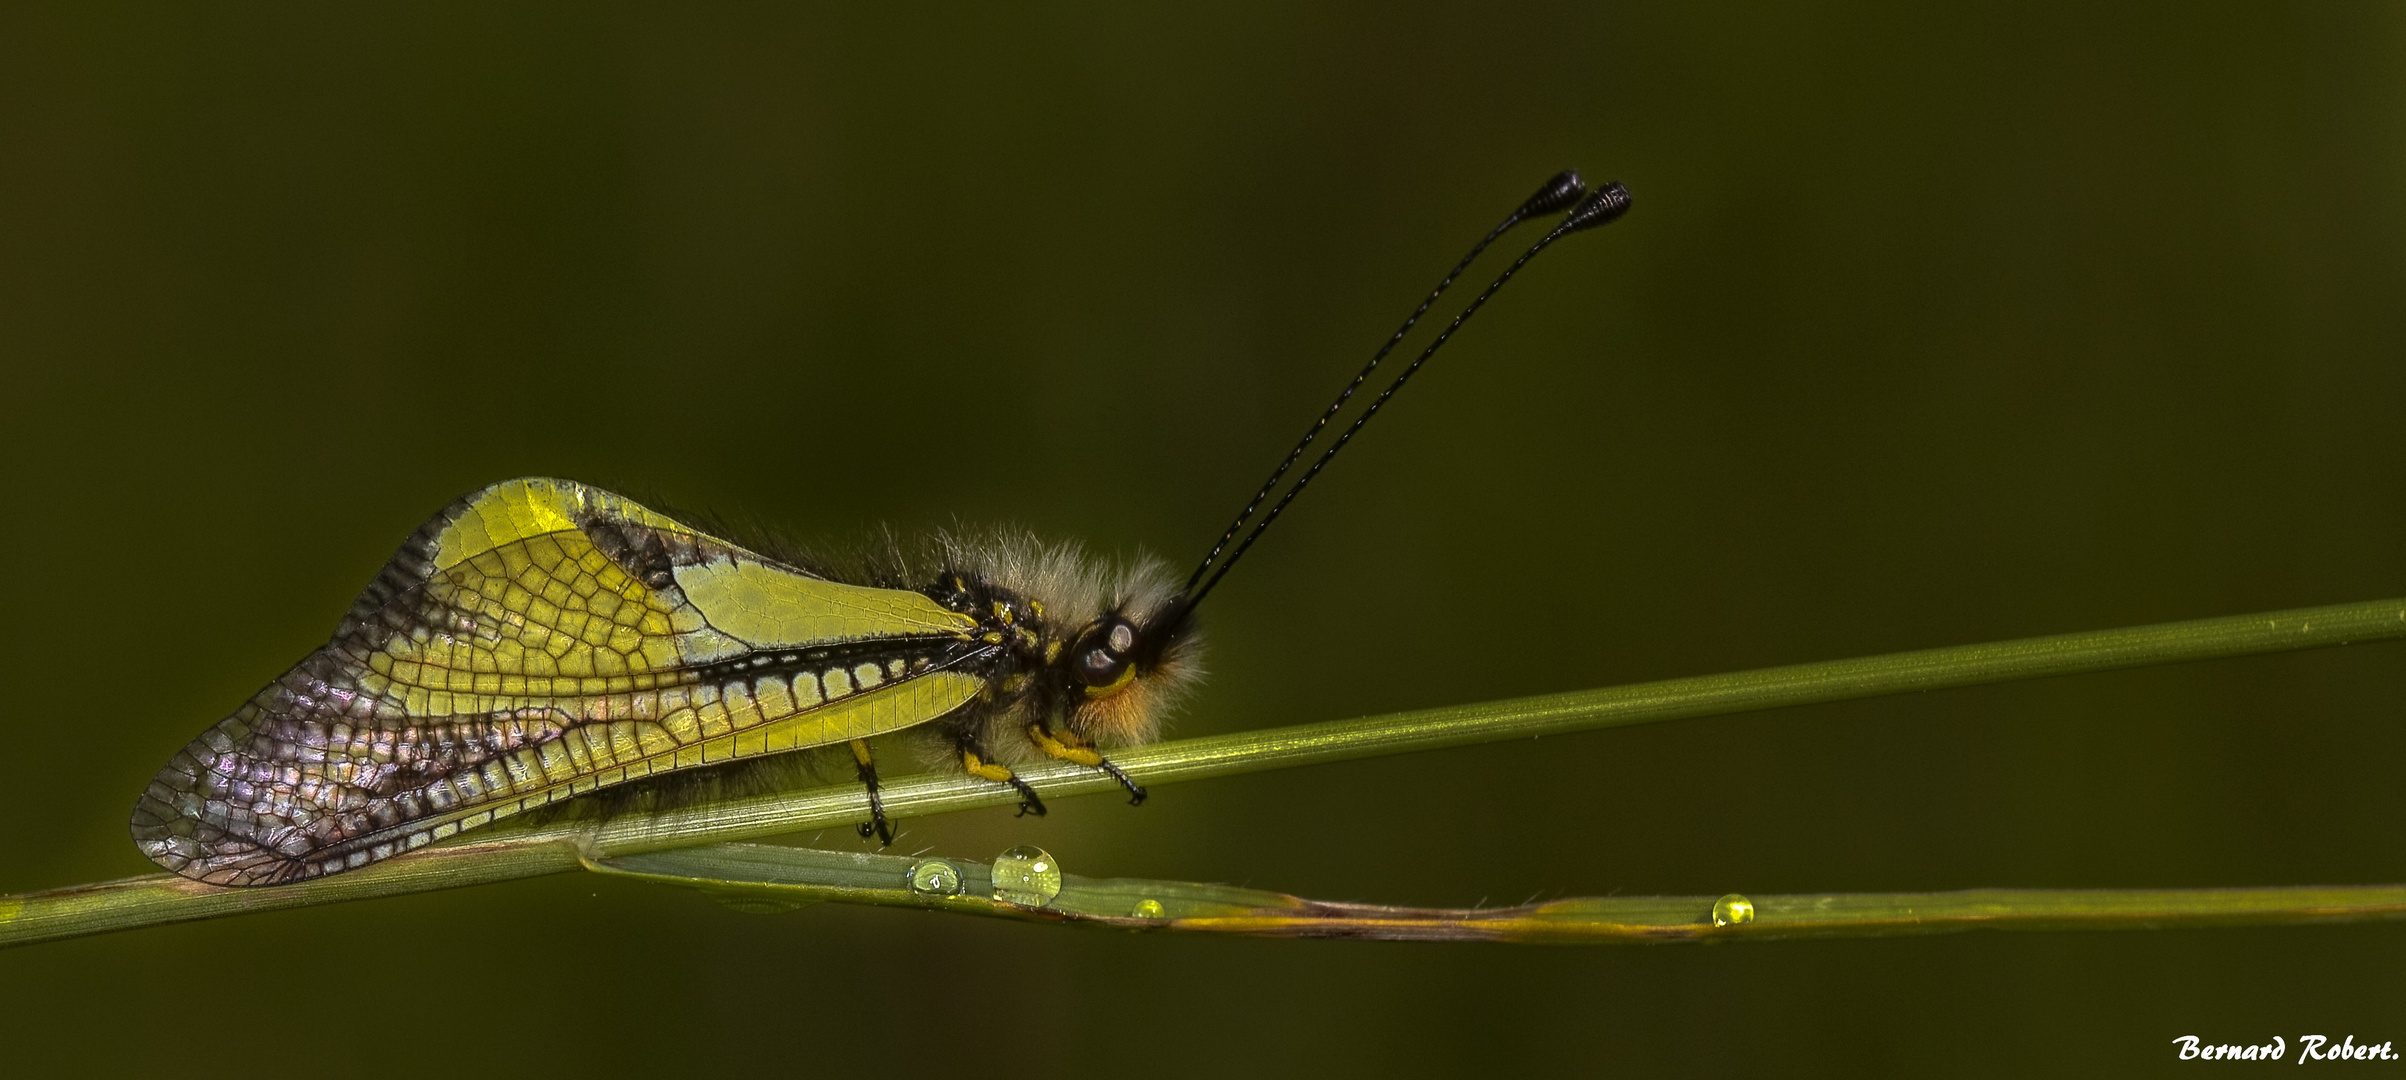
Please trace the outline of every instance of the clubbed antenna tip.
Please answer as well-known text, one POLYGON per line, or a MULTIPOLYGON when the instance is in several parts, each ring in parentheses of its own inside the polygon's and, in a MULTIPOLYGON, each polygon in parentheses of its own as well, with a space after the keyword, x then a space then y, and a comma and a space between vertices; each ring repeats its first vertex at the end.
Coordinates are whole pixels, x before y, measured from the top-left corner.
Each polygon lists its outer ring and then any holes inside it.
POLYGON ((1560 226, 1564 232, 1577 231, 1609 223, 1624 215, 1631 207, 1631 197, 1625 186, 1616 181, 1607 183, 1582 200, 1560 226))
POLYGON ((1573 170, 1564 170, 1546 181, 1516 212, 1515 218, 1525 218, 1560 212, 1573 206, 1587 190, 1584 180, 1573 170))
POLYGON ((1628 211, 1631 197, 1624 186, 1615 181, 1591 193, 1575 171, 1565 170, 1550 179, 1474 246, 1438 284, 1319 417, 1197 566, 1182 592, 1184 612, 1198 606, 1270 526, 1322 470, 1440 348, 1527 263, 1562 236, 1613 221, 1628 211), (1231 551, 1230 546, 1323 429, 1436 300, 1486 247, 1521 221, 1569 208, 1569 213, 1492 282, 1444 328, 1411 364, 1387 386, 1286 491, 1231 551))

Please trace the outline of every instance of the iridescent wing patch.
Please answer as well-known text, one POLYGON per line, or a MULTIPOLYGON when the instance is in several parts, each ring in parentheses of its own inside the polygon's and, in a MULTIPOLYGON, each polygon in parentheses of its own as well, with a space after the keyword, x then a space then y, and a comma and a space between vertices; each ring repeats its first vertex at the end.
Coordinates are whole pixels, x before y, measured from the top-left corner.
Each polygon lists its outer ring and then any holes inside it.
POLYGON ((977 623, 918 593, 837 583, 766 558, 609 493, 564 480, 524 479, 501 483, 456 502, 416 532, 358 598, 330 640, 174 756, 137 802, 132 835, 150 858, 184 876, 229 886, 285 883, 362 865, 534 807, 658 773, 851 740, 929 722, 977 697, 993 647, 972 637, 977 623))

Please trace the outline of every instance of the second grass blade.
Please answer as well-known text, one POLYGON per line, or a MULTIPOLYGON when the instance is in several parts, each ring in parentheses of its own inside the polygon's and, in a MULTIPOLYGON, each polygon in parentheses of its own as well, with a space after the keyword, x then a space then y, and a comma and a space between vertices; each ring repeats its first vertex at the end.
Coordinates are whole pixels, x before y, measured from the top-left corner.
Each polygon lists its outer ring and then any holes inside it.
POLYGON ((1040 848, 1013 848, 991 864, 951 858, 923 858, 752 844, 726 844, 588 860, 589 870, 701 890, 728 905, 765 914, 823 901, 904 907, 1121 930, 1276 937, 1557 944, 1628 944, 1914 935, 1975 930, 2141 930, 2191 927, 2377 921, 2406 918, 2406 885, 2126 890, 1975 889, 1950 892, 1575 898, 1503 908, 1449 909, 1315 901, 1276 892, 1214 884, 1072 875, 1040 848))

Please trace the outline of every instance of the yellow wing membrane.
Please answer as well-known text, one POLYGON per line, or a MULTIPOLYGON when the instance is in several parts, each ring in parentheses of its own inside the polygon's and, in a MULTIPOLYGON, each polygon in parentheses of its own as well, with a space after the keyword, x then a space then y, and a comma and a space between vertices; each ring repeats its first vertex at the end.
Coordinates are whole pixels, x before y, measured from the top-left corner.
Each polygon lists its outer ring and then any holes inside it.
POLYGON ((651 774, 857 739, 933 721, 973 700, 986 686, 975 621, 915 592, 836 583, 758 555, 609 493, 567 481, 533 478, 500 483, 456 502, 414 534, 352 606, 331 640, 177 754, 149 785, 133 813, 133 837, 149 857, 184 876, 226 885, 275 885, 361 865, 527 809, 651 774))

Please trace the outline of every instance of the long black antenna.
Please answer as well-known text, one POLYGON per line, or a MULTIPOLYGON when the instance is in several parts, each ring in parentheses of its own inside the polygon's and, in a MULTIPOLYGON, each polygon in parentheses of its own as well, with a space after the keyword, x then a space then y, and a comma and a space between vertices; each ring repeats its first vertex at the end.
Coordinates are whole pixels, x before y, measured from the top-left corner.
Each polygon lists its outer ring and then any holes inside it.
MULTIPOLYGON (((1543 250, 1564 236, 1611 222, 1627 212, 1631 201, 1627 189, 1617 182, 1611 182, 1585 197, 1564 219, 1520 256, 1450 322, 1410 365, 1392 381, 1389 385, 1338 438, 1272 508, 1218 568, 1200 590, 1195 590, 1191 579, 1187 590, 1190 598, 1186 606, 1190 610, 1201 602, 1300 493, 1333 459, 1403 385, 1491 298, 1516 274, 1543 250)), ((1303 448, 1300 444, 1278 471, 1283 474, 1303 448)), ((1256 507, 1249 507, 1230 530, 1232 535, 1256 507)), ((1315 434, 1329 417, 1323 416, 1311 433, 1315 434)), ((1224 536, 1220 546, 1214 547, 1213 556, 1217 555, 1228 539, 1224 536)), ((1209 568, 1213 559, 1207 558, 1203 567, 1209 568)), ((1195 577, 1201 578, 1203 568, 1199 568, 1195 577)), ((1307 435, 1304 444, 1308 445, 1312 436, 1307 435)), ((1501 233, 1500 227, 1488 240, 1501 233)), ((1273 474, 1273 485, 1279 474, 1273 474)))
POLYGON ((1190 594, 1215 561, 1331 419, 1347 404, 1348 400, 1427 311, 1486 248, 1514 227, 1530 217, 1556 212, 1573 205, 1587 190, 1584 182, 1575 171, 1565 170, 1548 179, 1542 186, 1468 251, 1375 353, 1309 429, 1210 550, 1186 582, 1185 591, 1190 594))

